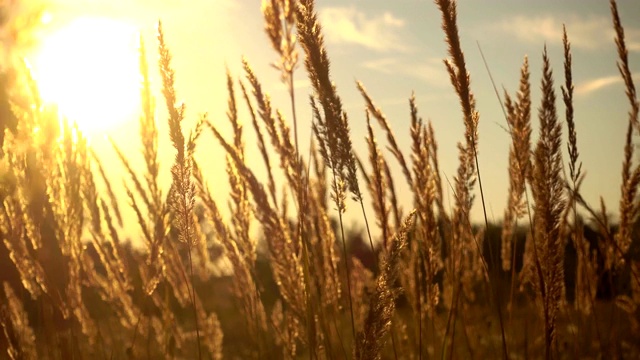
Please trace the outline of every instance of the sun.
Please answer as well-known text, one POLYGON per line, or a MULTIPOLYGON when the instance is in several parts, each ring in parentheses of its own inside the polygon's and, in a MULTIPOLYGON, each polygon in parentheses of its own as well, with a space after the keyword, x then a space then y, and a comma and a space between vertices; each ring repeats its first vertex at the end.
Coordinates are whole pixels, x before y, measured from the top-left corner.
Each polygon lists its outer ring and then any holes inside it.
POLYGON ((70 121, 76 122, 82 131, 89 135, 103 134, 120 128, 128 122, 135 121, 140 109, 137 30, 127 23, 107 18, 91 17, 85 17, 76 19, 46 36, 31 61, 41 97, 46 103, 55 104, 62 115, 70 121))

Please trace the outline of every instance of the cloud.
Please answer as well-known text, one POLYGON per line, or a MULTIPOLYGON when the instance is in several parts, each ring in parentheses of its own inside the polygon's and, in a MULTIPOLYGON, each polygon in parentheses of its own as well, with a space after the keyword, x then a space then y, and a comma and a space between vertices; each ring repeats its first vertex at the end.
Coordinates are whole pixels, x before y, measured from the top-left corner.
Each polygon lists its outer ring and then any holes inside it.
POLYGON ((407 60, 394 57, 388 57, 367 61, 362 64, 365 68, 380 72, 386 74, 400 74, 416 78, 434 86, 447 86, 450 82, 441 58, 428 58, 423 61, 407 60))
POLYGON ((338 44, 357 44, 373 50, 382 52, 393 51, 407 52, 409 48, 397 32, 404 27, 405 21, 388 12, 382 14, 377 16, 369 17, 354 7, 328 7, 320 10, 320 18, 326 38, 330 42, 338 44))
MULTIPOLYGON (((579 84, 575 88, 575 94, 579 96, 585 96, 602 89, 622 82, 622 77, 619 75, 611 75, 597 78, 585 81, 579 84)), ((635 80, 640 80, 640 73, 636 73, 631 76, 635 80)))
MULTIPOLYGON (((492 25, 490 25, 493 30, 513 36, 522 41, 533 43, 561 44, 563 35, 563 24, 566 24, 569 40, 573 48, 588 50, 596 50, 608 44, 613 44, 614 32, 611 21, 608 17, 591 17, 587 18, 576 16, 570 16, 566 19, 561 19, 552 15, 534 17, 519 15, 492 25)), ((640 51, 640 29, 625 26, 625 35, 628 49, 632 51, 640 51)))
POLYGON ((575 91, 576 95, 584 96, 608 86, 618 83, 622 81, 621 77, 619 76, 610 76, 602 77, 585 81, 580 84, 576 86, 575 91))
POLYGON ((632 28, 627 26, 625 29, 625 39, 626 45, 628 50, 634 52, 640 52, 640 28, 632 28))

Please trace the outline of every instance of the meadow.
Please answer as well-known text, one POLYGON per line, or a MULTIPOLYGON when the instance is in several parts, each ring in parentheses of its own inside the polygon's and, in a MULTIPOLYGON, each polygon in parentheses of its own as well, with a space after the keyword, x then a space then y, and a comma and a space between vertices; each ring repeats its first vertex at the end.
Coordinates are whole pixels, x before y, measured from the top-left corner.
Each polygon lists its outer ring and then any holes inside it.
POLYGON ((384 113, 361 82, 355 82, 366 111, 368 148, 355 152, 349 117, 332 79, 331 64, 314 0, 265 0, 262 5, 266 38, 274 50, 274 67, 286 87, 290 103, 274 104, 248 60, 242 61, 242 74, 227 73, 227 123, 223 125, 202 114, 193 128, 185 126, 185 105, 178 101, 172 58, 189 54, 173 54, 160 21, 155 43, 140 41, 139 65, 141 110, 137 127, 140 154, 125 153, 113 142, 117 162, 103 162, 80 129, 43 104, 36 81, 25 64, 5 67, 0 81, 0 204, 0 359, 341 359, 640 358, 640 164, 635 141, 640 132, 640 106, 616 0, 610 0, 612 27, 628 108, 626 135, 622 141, 620 204, 588 203, 580 189, 587 172, 582 168, 574 112, 571 38, 563 31, 564 67, 553 72, 546 47, 541 49, 542 69, 530 69, 527 56, 522 61, 518 88, 495 93, 502 104, 509 136, 508 193, 500 223, 489 222, 482 185, 492 179, 478 166, 479 114, 460 39, 455 0, 435 0, 449 54, 443 63, 458 101, 465 131, 458 147, 458 169, 453 179, 445 178, 440 170, 437 136, 430 121, 423 120, 413 96, 407 99, 410 152, 405 152, 384 113), (203 137, 213 137, 226 156, 204 160, 225 163, 226 174, 207 174, 198 154, 203 137), (310 98, 301 98, 294 85, 294 72, 305 73, 312 87, 310 98), (152 71, 159 73, 163 92, 156 104, 149 78, 152 71), (345 213, 358 213, 365 230, 349 229, 345 213), (302 148, 299 134, 301 128, 312 129, 311 148, 302 148), (169 144, 159 142, 158 122, 168 122, 169 144), (171 185, 167 190, 162 184, 160 167, 171 168, 171 185), (247 147, 257 147, 261 163, 246 161, 247 147), (470 214, 473 206, 482 207, 485 218, 474 224, 470 214), (124 229, 128 226, 140 231, 135 247, 124 229), (412 201, 401 202, 398 188, 408 187, 412 201), (219 182, 229 183, 228 197, 215 193, 219 182), (171 147, 172 158, 160 158, 159 147, 171 147), (159 63, 149 63, 147 50, 154 47, 159 63), (115 167, 125 172, 125 179, 110 179, 115 167), (529 82, 533 71, 542 73, 540 85, 529 82), (167 117, 156 116, 156 106, 166 107, 167 117), (145 166, 133 166, 132 157, 143 157, 145 166), (540 91, 540 104, 531 103, 534 91, 540 91), (611 208, 617 213, 615 223, 610 220, 611 208), (293 114, 287 119, 278 106, 293 114))

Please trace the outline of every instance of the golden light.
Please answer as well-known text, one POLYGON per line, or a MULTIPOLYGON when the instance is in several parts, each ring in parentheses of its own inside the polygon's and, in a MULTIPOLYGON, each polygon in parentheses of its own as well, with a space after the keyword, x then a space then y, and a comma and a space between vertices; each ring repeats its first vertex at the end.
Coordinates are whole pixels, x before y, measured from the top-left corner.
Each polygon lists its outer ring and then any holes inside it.
POLYGON ((31 61, 42 99, 48 103, 56 104, 62 115, 72 121, 77 122, 80 129, 88 135, 102 134, 110 130, 115 130, 125 123, 138 120, 139 108, 138 38, 136 28, 123 22, 107 18, 86 17, 75 20, 44 37, 40 47, 31 61))

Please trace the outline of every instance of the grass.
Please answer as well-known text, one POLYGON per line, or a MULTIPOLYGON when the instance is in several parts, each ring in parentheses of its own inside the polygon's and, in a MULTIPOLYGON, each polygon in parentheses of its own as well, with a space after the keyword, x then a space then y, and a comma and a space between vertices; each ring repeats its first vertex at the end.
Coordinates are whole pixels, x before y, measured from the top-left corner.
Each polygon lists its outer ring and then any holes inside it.
POLYGON ((477 152, 479 119, 458 32, 456 2, 436 0, 450 57, 443 62, 458 98, 465 127, 464 140, 459 146, 459 167, 451 183, 443 183, 439 168, 437 137, 431 123, 422 121, 414 97, 409 98, 411 153, 403 153, 385 116, 360 81, 355 84, 363 97, 368 128, 366 154, 357 154, 352 146, 349 119, 331 79, 330 62, 313 0, 269 0, 262 3, 266 34, 276 53, 275 67, 288 90, 292 119, 285 119, 266 93, 250 64, 244 59, 242 78, 227 73, 229 138, 204 114, 192 130, 184 129, 185 107, 177 104, 171 53, 159 23, 157 49, 174 158, 159 159, 157 126, 144 41, 140 40, 141 110, 139 130, 144 167, 136 170, 114 142, 114 149, 127 176, 124 182, 128 203, 117 202, 118 185, 110 183, 106 174, 114 164, 103 164, 78 130, 45 108, 20 105, 42 103, 27 67, 10 68, 18 94, 2 93, 16 122, 3 128, 0 229, 0 299, 0 355, 13 359, 124 358, 356 358, 360 359, 489 358, 636 357, 640 355, 640 268, 637 195, 640 173, 632 137, 640 129, 638 101, 616 3, 610 2, 620 69, 630 107, 623 160, 619 224, 609 225, 604 203, 597 209, 585 202, 579 189, 583 179, 574 114, 571 45, 567 29, 564 33, 564 81, 561 87, 568 143, 563 144, 561 110, 556 108, 556 82, 546 49, 542 51, 541 103, 536 107, 540 134, 533 135, 529 60, 525 57, 516 94, 504 93, 504 115, 512 141, 509 151, 509 194, 502 224, 490 224, 485 213, 483 225, 473 225, 469 215, 477 192, 484 210, 484 194, 477 152), (217 199, 209 187, 225 177, 207 177, 194 157, 201 137, 212 135, 226 152, 226 181, 230 183, 229 219, 224 219, 217 199), (299 121, 293 77, 301 58, 313 89, 308 103, 313 115, 310 123, 299 121), (245 124, 250 122, 267 172, 265 181, 245 159, 245 124), (343 217, 351 200, 358 202, 366 228, 363 235, 346 228, 343 217), (118 230, 124 221, 137 221, 145 249, 136 251, 118 230), (172 181, 167 192, 159 185, 159 164, 170 164, 172 181), (312 148, 301 150, 297 131, 303 126, 313 130, 312 148), (224 257, 232 270, 229 275, 214 276, 211 263, 224 257), (396 190, 404 182, 413 195, 410 203, 400 203, 396 190), (451 186, 454 196, 451 210, 444 207, 443 187, 451 186), (383 131, 386 144, 380 144, 372 124, 375 120, 383 131), (136 218, 124 220, 120 211, 130 205, 136 218), (374 224, 369 222, 364 203, 372 202, 374 224), (394 178, 389 163, 397 162, 403 174, 394 178), (239 117, 238 106, 247 107, 248 119, 239 117), (561 147, 568 148, 567 175, 561 147))

